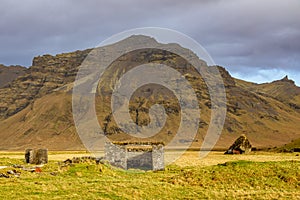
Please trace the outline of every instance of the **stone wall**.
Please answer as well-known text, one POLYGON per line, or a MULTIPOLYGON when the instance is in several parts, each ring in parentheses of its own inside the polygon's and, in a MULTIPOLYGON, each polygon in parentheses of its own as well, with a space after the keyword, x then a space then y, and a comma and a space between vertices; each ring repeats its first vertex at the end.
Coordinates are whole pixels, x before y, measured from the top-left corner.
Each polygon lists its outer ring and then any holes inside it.
POLYGON ((48 150, 46 149, 26 149, 25 152, 25 161, 26 163, 35 164, 43 164, 48 163, 48 150))
POLYGON ((163 170, 164 168, 164 146, 161 144, 153 146, 152 154, 153 166, 153 170, 163 170))
POLYGON ((105 159, 109 161, 110 164, 114 166, 119 167, 126 170, 132 168, 136 169, 149 170, 164 170, 164 148, 163 144, 159 143, 148 143, 150 142, 144 143, 112 143, 108 142, 105 146, 105 159))
POLYGON ((105 144, 105 159, 109 161, 109 163, 110 163, 115 166, 118 167, 125 169, 127 169, 126 154, 126 150, 125 146, 115 145, 109 142, 105 144))

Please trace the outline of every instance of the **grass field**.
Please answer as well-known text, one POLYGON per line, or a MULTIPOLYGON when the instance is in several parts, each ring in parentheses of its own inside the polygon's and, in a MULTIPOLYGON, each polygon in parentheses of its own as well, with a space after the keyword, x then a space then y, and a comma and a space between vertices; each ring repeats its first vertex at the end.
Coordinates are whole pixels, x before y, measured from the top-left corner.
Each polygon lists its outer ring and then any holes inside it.
MULTIPOLYGON (((0 199, 300 199, 300 156, 296 153, 278 153, 254 152, 248 155, 223 155, 222 152, 211 152, 206 158, 198 159, 199 152, 188 152, 174 163, 167 166, 165 171, 154 172, 150 171, 130 170, 126 171, 114 168, 106 164, 82 163, 63 167, 58 165, 59 161, 76 156, 86 155, 86 152, 50 152, 49 155, 50 162, 42 167, 42 172, 38 173, 34 172, 28 172, 21 169, 16 170, 21 172, 20 177, 16 177, 6 178, 0 177, 0 182, 1 188, 0 199)), ((0 155, 0 166, 9 166, 4 169, 0 169, 0 173, 5 173, 9 170, 14 169, 11 165, 16 164, 28 166, 24 164, 23 153, 7 152, 2 152, 0 155)), ((167 152, 166 157, 171 154, 176 152, 167 152)))

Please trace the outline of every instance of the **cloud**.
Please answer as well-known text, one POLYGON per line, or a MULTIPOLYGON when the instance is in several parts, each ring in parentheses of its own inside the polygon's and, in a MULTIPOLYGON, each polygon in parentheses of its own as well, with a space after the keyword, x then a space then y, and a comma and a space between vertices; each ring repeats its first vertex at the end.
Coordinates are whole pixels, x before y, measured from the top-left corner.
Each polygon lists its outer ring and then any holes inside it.
MULTIPOLYGON (((121 31, 133 28, 147 26, 156 26, 174 29, 184 33, 195 39, 207 49, 217 64, 225 66, 233 74, 246 74, 250 73, 254 76, 260 70, 268 70, 273 73, 275 80, 277 70, 288 73, 295 72, 299 75, 300 48, 300 0, 266 0, 262 1, 256 0, 212 0, 198 1, 194 0, 188 1, 170 0, 162 1, 158 0, 148 1, 131 0, 125 1, 103 1, 91 0, 83 1, 75 0, 55 1, 47 0, 39 1, 29 0, 20 2, 7 0, 2 0, 0 10, 0 63, 8 64, 18 64, 30 66, 33 56, 49 53, 53 54, 93 47, 106 38, 121 31)), ((255 78, 259 80, 263 80, 263 73, 261 78, 255 78)))

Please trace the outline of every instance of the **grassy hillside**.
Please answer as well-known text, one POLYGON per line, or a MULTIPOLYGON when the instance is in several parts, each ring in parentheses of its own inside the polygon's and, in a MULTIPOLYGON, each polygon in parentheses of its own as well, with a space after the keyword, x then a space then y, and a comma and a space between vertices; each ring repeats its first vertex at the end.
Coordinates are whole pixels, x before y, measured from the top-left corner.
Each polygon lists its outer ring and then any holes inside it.
POLYGON ((10 149, 11 150, 23 150, 27 148, 48 148, 52 150, 71 150, 78 149, 76 150, 84 149, 76 132, 73 120, 72 112, 71 95, 66 93, 56 92, 45 96, 37 100, 25 109, 13 116, 0 122, 0 130, 2 138, 0 145, 0 150, 10 149))
POLYGON ((299 153, 300 145, 300 138, 293 140, 292 141, 292 142, 285 144, 282 146, 278 147, 274 149, 275 151, 284 152, 292 152, 296 149, 299 149, 297 150, 299 153))

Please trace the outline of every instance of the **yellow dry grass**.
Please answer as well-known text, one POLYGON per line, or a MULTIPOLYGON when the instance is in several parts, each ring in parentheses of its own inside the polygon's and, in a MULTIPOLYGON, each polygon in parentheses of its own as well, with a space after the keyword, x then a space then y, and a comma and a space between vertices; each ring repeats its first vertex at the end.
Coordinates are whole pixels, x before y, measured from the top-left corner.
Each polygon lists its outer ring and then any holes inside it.
MULTIPOLYGON (((114 168, 105 164, 101 164, 97 165, 92 162, 76 164, 63 167, 57 164, 57 160, 62 160, 76 156, 91 155, 85 152, 49 152, 50 162, 42 167, 42 173, 33 173, 24 171, 20 169, 15 169, 22 172, 20 177, 0 178, 1 191, 0 195, 0 199, 87 199, 290 199, 300 199, 300 160, 296 153, 284 153, 254 152, 247 155, 223 155, 223 152, 210 152, 207 157, 200 159, 199 152, 188 151, 172 165, 168 165, 165 171, 153 172, 151 171, 131 170, 126 171, 114 168)), ((0 169, 0 173, 5 173, 9 170, 13 170, 12 164, 22 164, 23 152, 0 152, 0 165, 10 166, 4 169, 0 169)), ((166 158, 169 158, 179 153, 179 151, 166 151, 166 158)))

